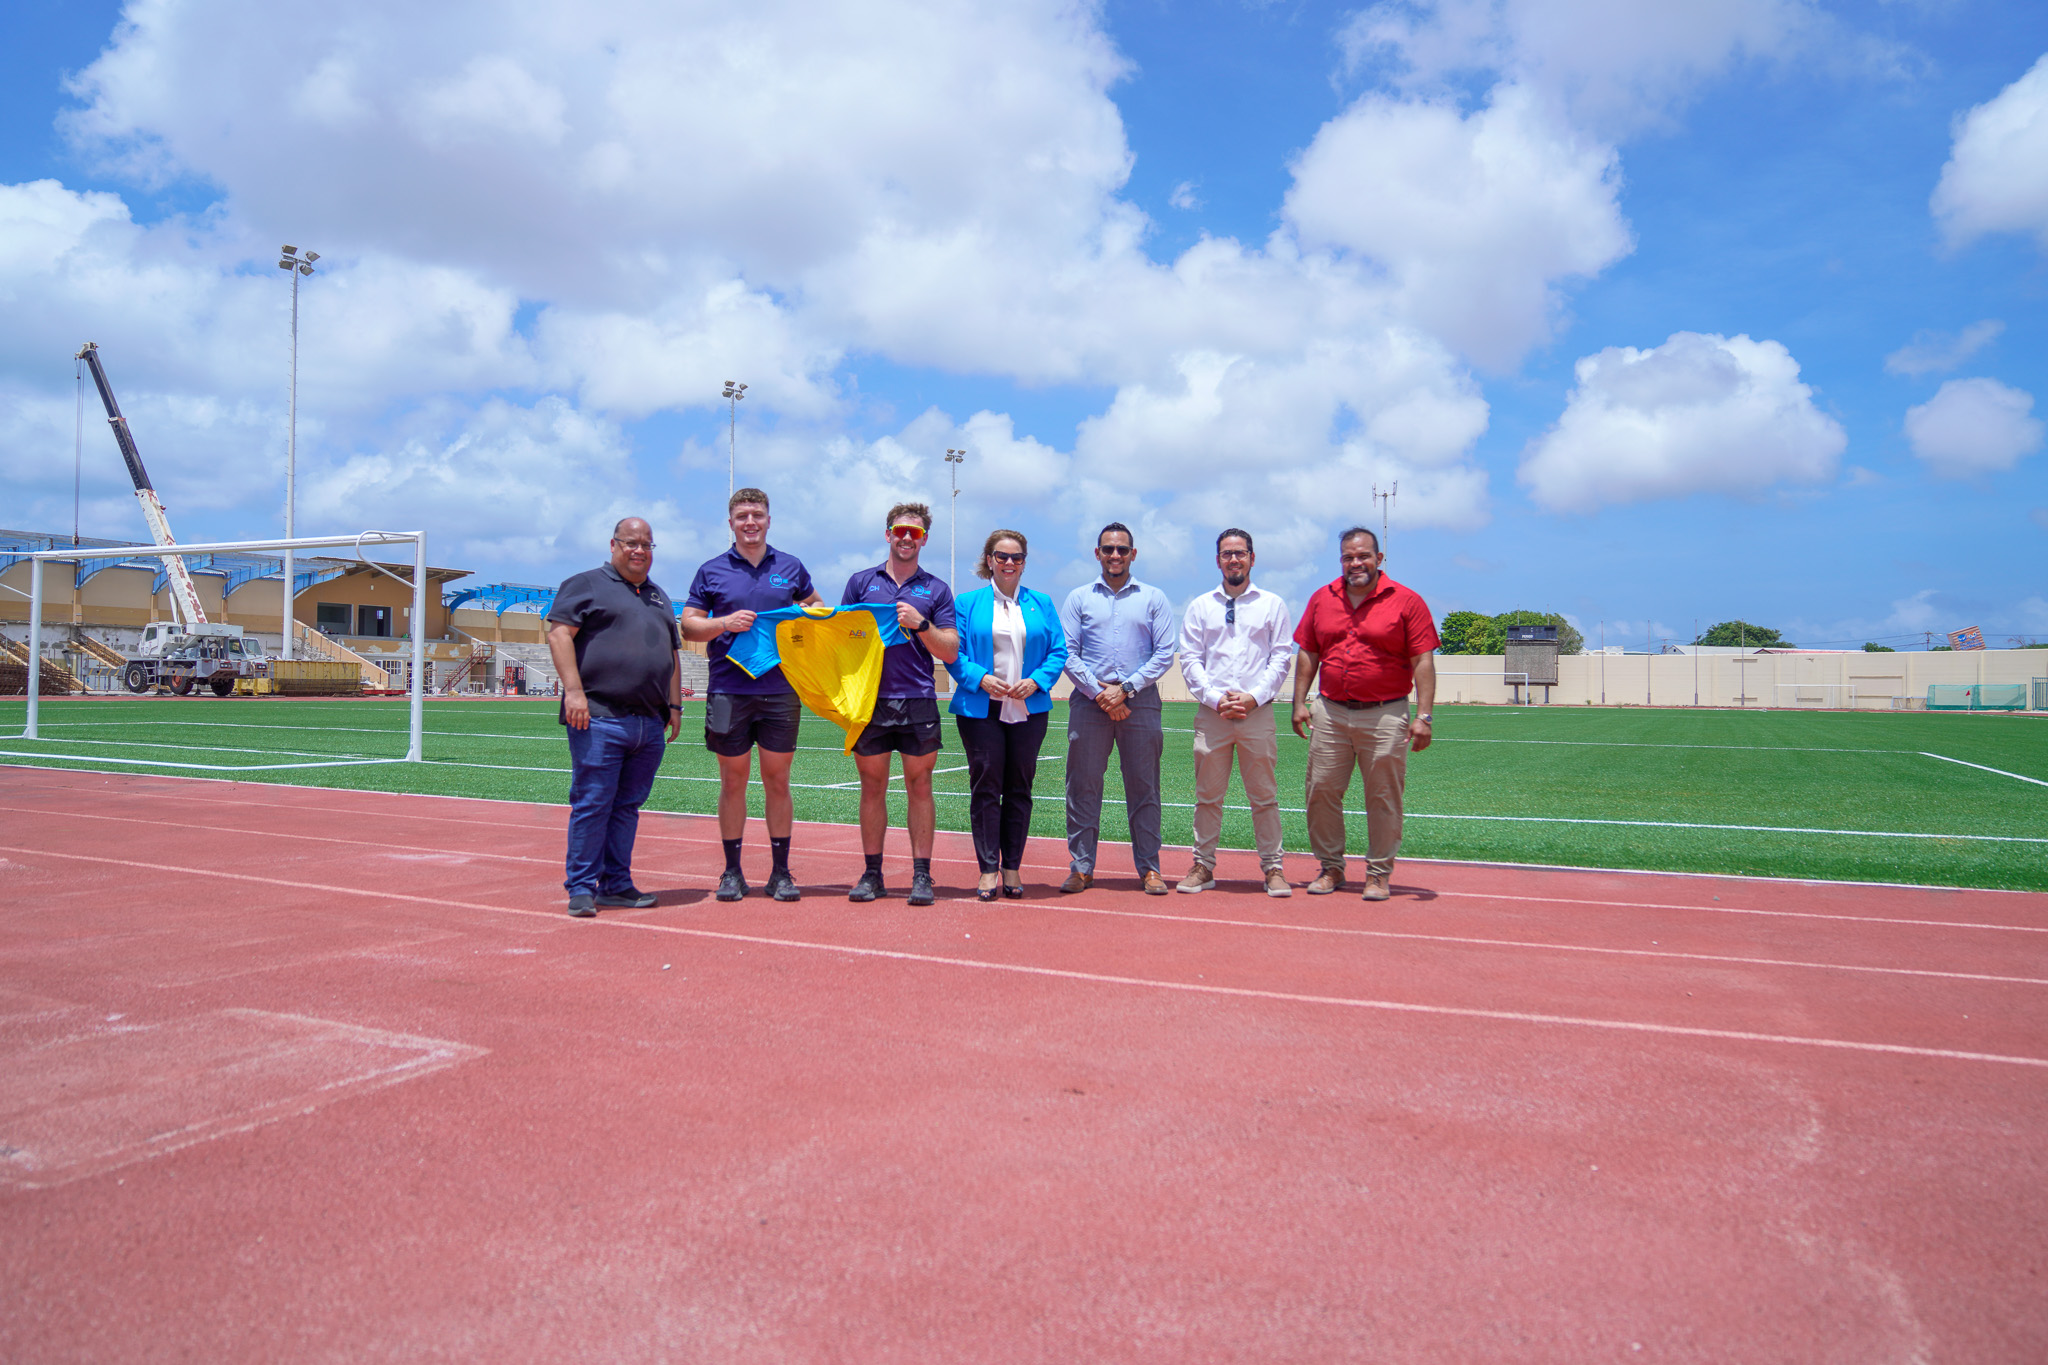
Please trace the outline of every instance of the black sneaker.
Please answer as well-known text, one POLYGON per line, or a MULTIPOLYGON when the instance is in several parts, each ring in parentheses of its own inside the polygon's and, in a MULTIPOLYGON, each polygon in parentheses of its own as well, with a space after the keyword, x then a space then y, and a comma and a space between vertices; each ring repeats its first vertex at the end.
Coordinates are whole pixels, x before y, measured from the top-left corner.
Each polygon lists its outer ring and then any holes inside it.
POLYGON ((568 900, 568 915, 581 918, 594 917, 597 913, 593 895, 586 893, 572 894, 568 900))
POLYGON ((929 906, 935 902, 935 890, 929 874, 924 872, 914 872, 907 902, 910 906, 929 906))
POLYGON ((777 902, 793 902, 801 899, 801 893, 787 869, 774 869, 771 873, 766 883, 765 889, 768 896, 777 902))
POLYGON ((629 886, 624 892, 600 893, 595 897, 595 903, 600 906, 639 909, 650 908, 656 905, 658 899, 653 894, 644 892, 629 886))
POLYGON ((715 899, 722 902, 731 902, 738 901, 746 895, 749 889, 742 873, 736 869, 727 869, 722 873, 715 895, 715 899))
POLYGON ((849 902, 869 902, 887 894, 881 874, 872 870, 864 872, 859 880, 848 893, 849 902))

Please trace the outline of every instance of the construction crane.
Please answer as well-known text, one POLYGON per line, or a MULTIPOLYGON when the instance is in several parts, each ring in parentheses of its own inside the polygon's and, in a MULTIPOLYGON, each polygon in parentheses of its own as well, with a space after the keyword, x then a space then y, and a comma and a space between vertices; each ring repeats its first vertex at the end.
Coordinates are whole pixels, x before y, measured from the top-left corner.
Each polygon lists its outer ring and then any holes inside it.
MULTIPOLYGON (((102 401, 111 427, 134 485, 136 494, 155 544, 160 548, 176 547, 163 505, 156 494, 129 427, 110 386, 94 342, 87 342, 75 356, 87 365, 102 401)), ((182 555, 163 557, 172 587, 171 601, 174 615, 181 626, 205 625, 208 621, 182 555)))
MULTIPOLYGON (((209 623, 183 555, 163 556, 175 625, 167 628, 152 624, 145 629, 139 654, 124 661, 123 680, 128 689, 139 694, 165 685, 183 696, 202 682, 218 695, 229 695, 237 677, 261 676, 266 665, 260 643, 245 638, 242 626, 209 623)), ((155 544, 162 550, 177 546, 163 509, 100 361, 96 343, 87 342, 76 355, 90 370, 155 544)))

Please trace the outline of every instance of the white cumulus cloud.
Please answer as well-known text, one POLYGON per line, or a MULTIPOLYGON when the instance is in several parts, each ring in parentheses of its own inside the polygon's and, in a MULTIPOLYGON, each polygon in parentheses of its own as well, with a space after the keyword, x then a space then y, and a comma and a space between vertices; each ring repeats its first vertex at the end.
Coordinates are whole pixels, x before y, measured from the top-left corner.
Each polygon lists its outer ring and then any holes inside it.
POLYGON ((1947 381, 1929 402, 1908 409, 1904 429, 1913 451, 1936 475, 1959 478, 2007 470, 2043 445, 2043 423, 2031 415, 2033 396, 1988 378, 1967 378, 1947 381))
POLYGON ((1951 244, 1964 244, 1990 232, 2028 233, 2048 250, 2048 55, 2042 56, 2031 69, 1989 101, 1968 111, 1957 121, 1952 151, 1932 197, 1932 212, 1951 244))
POLYGON ((1306 247, 1327 246, 1357 252, 1385 269, 1405 314, 1489 367, 1506 368, 1548 335, 1559 305, 1558 282, 1592 276, 1632 250, 1632 239, 1618 207, 1619 163, 1613 148, 1580 138, 1553 117, 1522 87, 1502 86, 1484 108, 1467 116, 1449 102, 1424 103, 1367 96, 1323 127, 1297 162, 1284 213, 1306 247))
POLYGON ((1586 512, 1601 506, 1712 492, 1749 496, 1778 483, 1809 484, 1831 479, 1847 439, 1840 424, 1814 407, 1811 389, 1799 380, 1799 366, 1786 348, 1776 342, 1679 331, 1655 349, 1609 348, 1576 362, 1576 386, 1558 423, 1530 445, 1517 475, 1538 504, 1556 510, 1586 512))

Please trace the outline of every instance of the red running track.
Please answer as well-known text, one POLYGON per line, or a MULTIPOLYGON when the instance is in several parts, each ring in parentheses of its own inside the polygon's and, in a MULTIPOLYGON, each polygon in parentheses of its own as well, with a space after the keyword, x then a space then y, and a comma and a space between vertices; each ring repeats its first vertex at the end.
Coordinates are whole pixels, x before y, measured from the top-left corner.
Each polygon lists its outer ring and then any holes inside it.
POLYGON ((1258 895, 1250 856, 1228 858, 1219 892, 1148 899, 1113 874, 1079 898, 1052 895, 1063 850, 1033 845, 1026 901, 976 905, 965 837, 941 835, 937 907, 843 900, 859 864, 851 829, 799 827, 800 904, 714 903, 715 829, 702 817, 648 816, 636 865, 658 908, 577 922, 561 913, 561 808, 158 778, 0 768, 0 1360, 1377 1361, 2029 1361, 2048 1360, 2048 896, 1405 863, 1393 902, 1258 895))

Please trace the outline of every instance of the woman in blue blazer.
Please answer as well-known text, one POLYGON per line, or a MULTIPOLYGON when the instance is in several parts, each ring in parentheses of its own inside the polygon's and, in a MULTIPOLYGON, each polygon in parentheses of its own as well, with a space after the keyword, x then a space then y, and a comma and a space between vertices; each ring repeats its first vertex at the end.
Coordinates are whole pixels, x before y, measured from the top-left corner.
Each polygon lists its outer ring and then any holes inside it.
POLYGON ((989 535, 976 567, 977 575, 992 582, 955 600, 959 655, 946 665, 956 684, 951 706, 968 763, 970 786, 970 824, 980 872, 977 900, 990 903, 998 896, 1022 897, 1021 862, 1029 830, 1036 765, 1048 725, 1052 689, 1069 655, 1056 604, 1045 594, 1020 587, 1028 547, 1024 535, 1003 528, 989 535))

